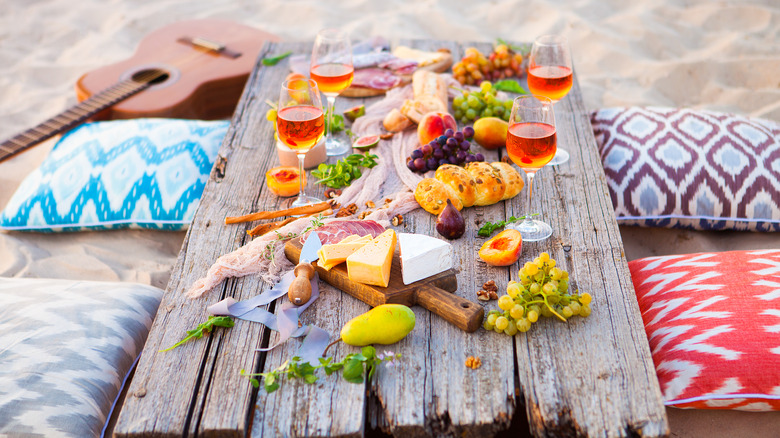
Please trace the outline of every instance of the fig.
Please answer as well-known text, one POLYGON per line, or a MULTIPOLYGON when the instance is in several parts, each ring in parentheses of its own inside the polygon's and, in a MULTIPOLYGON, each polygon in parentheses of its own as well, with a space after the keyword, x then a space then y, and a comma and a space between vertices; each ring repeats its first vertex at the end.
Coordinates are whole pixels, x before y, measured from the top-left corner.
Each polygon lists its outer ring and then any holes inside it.
POLYGON ((457 239, 463 235, 465 231, 465 222, 461 214, 448 197, 447 204, 437 218, 436 225, 436 229, 439 234, 450 240, 457 239))
POLYGON ((365 115, 365 107, 363 104, 356 106, 347 110, 342 113, 349 121, 354 122, 358 118, 365 115))

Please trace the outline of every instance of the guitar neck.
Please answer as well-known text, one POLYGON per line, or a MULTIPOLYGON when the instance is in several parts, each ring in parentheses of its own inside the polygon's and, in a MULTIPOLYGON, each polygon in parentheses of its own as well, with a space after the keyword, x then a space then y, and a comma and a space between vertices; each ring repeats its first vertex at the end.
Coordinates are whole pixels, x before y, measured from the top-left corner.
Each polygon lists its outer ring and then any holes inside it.
POLYGON ((149 82, 140 82, 128 79, 118 83, 111 87, 94 95, 36 126, 18 134, 0 144, 0 162, 26 149, 80 124, 109 107, 151 86, 149 82))

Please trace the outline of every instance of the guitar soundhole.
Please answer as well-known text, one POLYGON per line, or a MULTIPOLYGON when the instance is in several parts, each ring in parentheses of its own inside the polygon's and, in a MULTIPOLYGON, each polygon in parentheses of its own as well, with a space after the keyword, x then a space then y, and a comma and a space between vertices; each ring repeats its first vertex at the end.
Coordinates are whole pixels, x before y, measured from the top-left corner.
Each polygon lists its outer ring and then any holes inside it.
POLYGON ((152 85, 156 85, 162 83, 166 81, 170 78, 170 74, 166 71, 161 69, 145 69, 134 73, 131 77, 135 82, 144 83, 148 83, 152 85))

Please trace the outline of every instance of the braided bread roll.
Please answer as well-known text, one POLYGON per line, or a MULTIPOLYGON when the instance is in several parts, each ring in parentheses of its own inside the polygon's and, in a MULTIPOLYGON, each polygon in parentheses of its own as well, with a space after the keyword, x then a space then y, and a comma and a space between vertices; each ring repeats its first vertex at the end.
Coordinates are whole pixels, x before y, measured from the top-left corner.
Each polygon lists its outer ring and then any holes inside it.
POLYGON ((512 198, 522 191, 524 184, 522 177, 510 164, 499 162, 489 163, 479 162, 473 162, 468 164, 463 168, 453 165, 443 165, 438 168, 433 178, 425 178, 417 185, 414 195, 420 206, 431 214, 438 215, 443 209, 446 204, 446 199, 450 199, 455 207, 460 211, 463 207, 491 205, 500 201, 512 198))

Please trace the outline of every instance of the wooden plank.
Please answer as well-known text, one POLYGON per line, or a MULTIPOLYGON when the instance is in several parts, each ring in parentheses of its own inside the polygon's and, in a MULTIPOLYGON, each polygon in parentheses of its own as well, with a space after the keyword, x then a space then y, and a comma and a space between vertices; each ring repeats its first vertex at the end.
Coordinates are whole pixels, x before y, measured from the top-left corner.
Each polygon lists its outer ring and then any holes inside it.
MULTIPOLYGON (((248 109, 264 105, 245 94, 239 103, 236 115, 219 152, 218 162, 207 183, 197 212, 187 235, 144 349, 115 430, 116 436, 179 436, 201 430, 209 430, 224 436, 243 436, 252 388, 238 375, 241 368, 251 369, 254 358, 254 347, 265 331, 260 324, 238 321, 235 327, 226 331, 218 330, 210 337, 188 343, 164 354, 157 351, 176 343, 189 330, 206 319, 206 307, 226 296, 232 296, 239 300, 254 296, 266 287, 255 277, 226 281, 200 299, 190 300, 183 295, 195 281, 203 276, 218 257, 244 245, 247 241, 247 224, 224 226, 224 217, 254 210, 260 201, 267 204, 259 195, 265 169, 272 157, 262 148, 268 144, 255 142, 256 138, 270 135, 271 125, 261 126, 256 130, 240 115, 248 109)), ((255 69, 249 81, 255 81, 266 73, 266 69, 255 69)), ((260 56, 269 52, 266 46, 260 56)))
MULTIPOLYGON (((318 371, 319 381, 311 385, 299 381, 285 380, 279 390, 270 394, 261 389, 257 392, 257 401, 254 411, 250 412, 251 436, 362 436, 364 431, 366 396, 365 385, 353 384, 342 379, 339 375, 325 376, 324 372, 318 371)), ((302 316, 301 323, 315 325, 327 331, 335 339, 341 328, 352 317, 369 310, 369 306, 321 281, 319 297, 302 316)), ((264 355, 263 370, 269 371, 277 368, 296 354, 301 342, 294 339, 264 355)), ((267 98, 269 93, 275 93, 282 80, 267 80, 253 84, 258 101, 267 98)), ((311 52, 312 43, 286 43, 272 46, 274 54, 290 50, 295 54, 311 52)), ((327 352, 337 361, 358 349, 339 343, 327 352)), ((322 186, 314 184, 315 178, 308 177, 307 193, 324 199, 322 186)), ((356 104, 356 99, 337 98, 336 103, 336 114, 356 104)), ((286 61, 268 70, 276 70, 285 74, 289 69, 286 61)), ((246 113, 243 118, 265 119, 262 113, 246 113)), ((272 344, 277 340, 275 331, 271 337, 272 344)), ((338 157, 330 157, 327 162, 336 162, 338 157)))
MULTIPOLYGON (((371 390, 372 398, 369 402, 369 417, 373 425, 397 436, 455 435, 460 436, 489 436, 508 427, 515 408, 514 358, 511 338, 482 330, 469 334, 456 329, 439 317, 415 306, 417 321, 415 329, 409 336, 390 349, 404 353, 400 369, 390 373, 380 373, 371 390), (476 371, 466 367, 464 362, 468 356, 480 357, 484 365, 476 371)), ((486 281, 491 280, 505 287, 508 280, 507 269, 489 267, 476 257, 476 253, 486 239, 477 236, 478 222, 504 220, 504 211, 498 204, 493 206, 464 208, 461 212, 467 225, 466 233, 459 239, 452 242, 455 254, 455 264, 459 270, 457 277, 459 288, 454 294, 477 303, 476 293, 486 281)), ((435 223, 436 217, 419 208, 405 216, 405 231, 436 236, 435 223)), ((456 59, 460 59, 465 47, 452 42, 406 41, 402 43, 426 50, 435 50, 442 47, 449 48, 456 59)), ((486 151, 486 162, 500 159, 497 151, 486 151)), ((483 52, 489 49, 490 44, 474 44, 483 52)))
MULTIPOLYGON (((532 254, 547 250, 563 269, 569 270, 572 287, 593 295, 592 314, 589 318, 571 318, 567 324, 545 317, 526 334, 516 336, 517 365, 531 430, 535 436, 666 436, 669 432, 661 395, 623 249, 604 175, 588 116, 585 112, 580 90, 575 77, 575 86, 567 97, 555 106, 559 145, 571 153, 570 161, 560 166, 545 168, 537 174, 531 211, 541 211, 554 230, 553 238, 532 245, 532 254)), ((517 214, 516 203, 507 203, 507 214, 517 214)))

